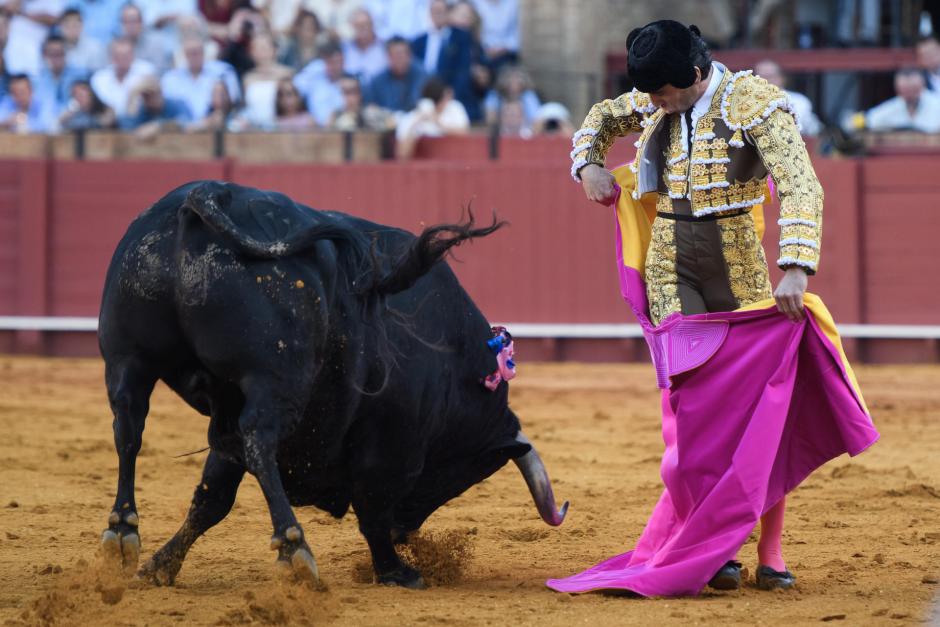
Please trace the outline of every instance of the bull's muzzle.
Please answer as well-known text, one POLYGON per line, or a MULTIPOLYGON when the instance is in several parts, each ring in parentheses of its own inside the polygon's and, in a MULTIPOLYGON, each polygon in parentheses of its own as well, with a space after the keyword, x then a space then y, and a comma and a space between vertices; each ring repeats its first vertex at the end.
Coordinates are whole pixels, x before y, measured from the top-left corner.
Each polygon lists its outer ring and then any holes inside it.
POLYGON ((569 506, 567 500, 560 509, 556 509, 556 504, 551 483, 544 465, 535 448, 520 430, 514 438, 519 442, 529 444, 532 448, 527 454, 513 460, 518 467, 524 477, 539 513, 542 519, 551 526, 560 526, 564 520, 569 506))

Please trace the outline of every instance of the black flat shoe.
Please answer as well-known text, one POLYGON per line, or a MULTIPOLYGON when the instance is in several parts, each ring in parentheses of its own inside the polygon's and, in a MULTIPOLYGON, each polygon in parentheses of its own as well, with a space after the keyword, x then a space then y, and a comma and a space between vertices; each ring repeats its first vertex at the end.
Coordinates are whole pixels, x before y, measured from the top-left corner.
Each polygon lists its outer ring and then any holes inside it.
POLYGON ((727 562, 709 581, 707 585, 713 589, 722 590, 735 590, 739 589, 741 582, 741 573, 742 563, 731 560, 727 562))
POLYGON ((778 589, 787 590, 793 588, 795 584, 795 577, 788 569, 782 572, 765 565, 759 565, 756 574, 756 583, 758 587, 763 590, 773 590, 778 589))

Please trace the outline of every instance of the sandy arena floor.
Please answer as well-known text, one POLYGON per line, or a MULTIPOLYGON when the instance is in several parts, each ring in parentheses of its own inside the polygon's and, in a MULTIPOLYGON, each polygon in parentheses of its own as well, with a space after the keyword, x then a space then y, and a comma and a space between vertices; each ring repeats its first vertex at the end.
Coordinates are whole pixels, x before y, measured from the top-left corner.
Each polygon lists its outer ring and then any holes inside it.
MULTIPOLYGON (((538 625, 793 624, 817 623, 902 625, 932 620, 940 563, 940 367, 871 367, 859 369, 860 378, 883 440, 858 459, 839 458, 820 470, 790 497, 784 553, 800 580, 797 592, 766 593, 749 586, 738 592, 705 594, 698 598, 649 600, 555 594, 542 585, 546 577, 567 575, 632 546, 660 492, 658 468, 661 451, 657 396, 650 367, 523 364, 510 398, 553 475, 557 497, 572 500, 570 517, 560 529, 548 529, 538 519, 521 478, 511 465, 436 513, 426 526, 430 531, 466 534, 475 552, 462 581, 417 592, 358 583, 357 568, 368 554, 351 515, 339 522, 312 508, 298 509, 328 588, 322 592, 280 582, 274 574, 268 514, 255 480, 244 480, 233 513, 195 545, 173 588, 159 588, 132 581, 126 587, 95 583, 96 549, 114 494, 117 463, 100 361, 0 357, 0 624, 160 625, 321 624, 352 625, 538 625)), ((205 446, 206 421, 161 385, 154 395, 138 468, 138 499, 145 559, 175 531, 184 516, 205 456, 172 457, 205 446)), ((740 557, 753 571, 756 544, 748 542, 740 557)))

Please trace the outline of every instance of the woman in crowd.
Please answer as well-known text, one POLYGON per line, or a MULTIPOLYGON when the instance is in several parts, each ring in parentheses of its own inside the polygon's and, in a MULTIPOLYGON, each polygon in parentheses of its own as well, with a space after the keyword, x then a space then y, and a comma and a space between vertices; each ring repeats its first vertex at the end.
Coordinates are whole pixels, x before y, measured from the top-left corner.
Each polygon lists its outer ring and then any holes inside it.
POLYGON ((291 33, 282 49, 281 63, 297 71, 301 70, 317 57, 319 47, 327 38, 316 15, 309 11, 299 11, 291 33))
POLYGON ((278 81, 277 85, 275 111, 276 115, 275 130, 284 131, 299 131, 312 130, 317 127, 315 120, 308 111, 304 100, 289 77, 278 81))
POLYGON ((259 33, 253 37, 250 46, 250 54, 254 67, 243 78, 245 101, 244 115, 248 122, 254 126, 264 128, 269 127, 274 124, 277 86, 280 79, 291 78, 292 69, 277 62, 277 48, 273 36, 268 33, 259 33))
POLYGON ((502 110, 507 104, 517 102, 521 104, 525 126, 531 127, 534 122, 541 103, 534 89, 532 80, 527 71, 520 66, 506 66, 500 72, 495 88, 489 92, 484 102, 484 107, 486 114, 486 120, 489 125, 499 124, 502 110))
POLYGON ((116 123, 116 116, 113 110, 106 106, 93 91, 88 80, 79 80, 71 85, 71 99, 59 118, 58 123, 61 130, 70 131, 113 128, 116 123))

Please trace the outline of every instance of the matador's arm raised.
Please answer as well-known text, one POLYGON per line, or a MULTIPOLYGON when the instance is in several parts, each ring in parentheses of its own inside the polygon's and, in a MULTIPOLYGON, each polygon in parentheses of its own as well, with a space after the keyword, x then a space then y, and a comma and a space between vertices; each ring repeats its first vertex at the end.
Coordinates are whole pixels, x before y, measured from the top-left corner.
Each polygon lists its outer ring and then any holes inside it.
POLYGON ((634 90, 611 100, 605 100, 593 106, 586 117, 580 130, 573 135, 573 149, 570 155, 572 160, 571 174, 576 181, 580 182, 580 170, 588 164, 593 163, 603 167, 607 152, 615 139, 641 130, 644 117, 656 110, 647 94, 634 90))

